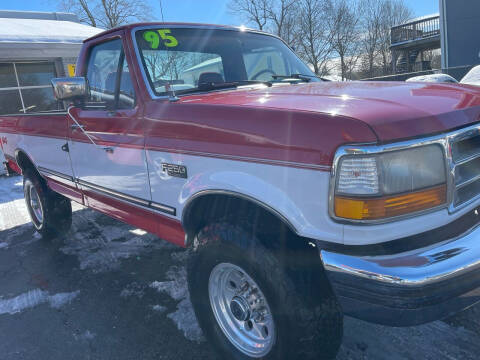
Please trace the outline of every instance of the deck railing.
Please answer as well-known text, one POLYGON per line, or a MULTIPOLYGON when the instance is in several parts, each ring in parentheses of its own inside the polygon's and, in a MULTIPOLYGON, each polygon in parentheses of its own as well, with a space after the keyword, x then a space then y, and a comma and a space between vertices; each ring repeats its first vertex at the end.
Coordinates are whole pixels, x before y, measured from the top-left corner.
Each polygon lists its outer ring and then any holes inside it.
POLYGON ((435 16, 392 27, 391 32, 391 44, 392 46, 407 42, 412 41, 429 38, 440 35, 440 16, 435 16))

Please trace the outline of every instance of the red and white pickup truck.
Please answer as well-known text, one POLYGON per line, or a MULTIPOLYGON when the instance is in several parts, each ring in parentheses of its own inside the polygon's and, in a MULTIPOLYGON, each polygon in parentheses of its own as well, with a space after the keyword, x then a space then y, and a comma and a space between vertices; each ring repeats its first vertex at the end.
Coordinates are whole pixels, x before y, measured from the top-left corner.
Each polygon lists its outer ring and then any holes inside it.
POLYGON ((179 245, 191 248, 188 270, 190 295, 199 322, 207 338, 226 359, 333 358, 341 342, 343 314, 383 324, 399 326, 418 324, 444 317, 480 301, 480 103, 479 88, 452 84, 365 82, 335 83, 320 81, 281 39, 261 32, 221 26, 168 23, 130 25, 105 32, 85 41, 77 66, 77 77, 52 80, 56 97, 64 103, 66 111, 32 114, 14 114, 0 117, 0 138, 9 168, 23 174, 26 202, 35 228, 46 238, 67 231, 71 222, 71 199, 179 245))

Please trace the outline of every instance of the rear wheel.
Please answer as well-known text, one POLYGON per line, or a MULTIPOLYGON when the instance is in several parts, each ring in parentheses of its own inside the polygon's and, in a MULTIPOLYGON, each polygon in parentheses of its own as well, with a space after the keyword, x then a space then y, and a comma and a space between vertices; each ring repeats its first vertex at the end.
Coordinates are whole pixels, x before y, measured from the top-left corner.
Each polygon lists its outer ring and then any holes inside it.
POLYGON ((70 229, 72 221, 72 209, 70 200, 50 190, 42 179, 33 171, 27 169, 24 173, 24 192, 26 204, 30 217, 35 228, 44 238, 50 238, 66 232, 70 229))
POLYGON ((223 358, 238 359, 327 359, 334 358, 341 343, 343 332, 343 317, 335 298, 328 285, 313 299, 300 289, 296 276, 291 276, 291 270, 287 270, 275 253, 268 249, 251 233, 238 226, 222 223, 208 225, 198 233, 195 240, 194 249, 188 265, 188 280, 192 303, 198 320, 209 342, 222 354, 223 358))

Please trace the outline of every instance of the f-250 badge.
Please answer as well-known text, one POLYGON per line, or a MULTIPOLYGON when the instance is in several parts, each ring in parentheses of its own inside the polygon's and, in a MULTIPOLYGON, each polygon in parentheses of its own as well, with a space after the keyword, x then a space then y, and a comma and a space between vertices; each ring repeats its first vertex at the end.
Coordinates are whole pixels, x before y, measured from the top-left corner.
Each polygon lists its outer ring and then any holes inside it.
POLYGON ((183 178, 187 178, 187 169, 185 166, 181 165, 162 163, 162 171, 167 172, 168 176, 183 178))

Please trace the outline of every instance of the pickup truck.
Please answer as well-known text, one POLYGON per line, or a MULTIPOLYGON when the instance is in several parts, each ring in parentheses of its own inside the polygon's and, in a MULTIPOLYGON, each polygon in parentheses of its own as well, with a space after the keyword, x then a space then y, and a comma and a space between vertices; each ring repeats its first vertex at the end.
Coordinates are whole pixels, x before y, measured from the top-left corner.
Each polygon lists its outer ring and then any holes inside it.
POLYGON ((52 79, 55 97, 64 104, 64 111, 0 116, 0 139, 10 169, 23 174, 26 203, 35 229, 45 238, 66 233, 72 221, 71 199, 178 245, 189 248, 188 282, 192 305, 206 337, 225 359, 334 358, 342 341, 344 315, 393 326, 408 326, 441 319, 480 301, 480 89, 468 85, 382 82, 326 82, 318 78, 281 39, 263 32, 232 27, 174 23, 132 24, 111 30, 86 40, 77 62, 76 77, 52 79))

